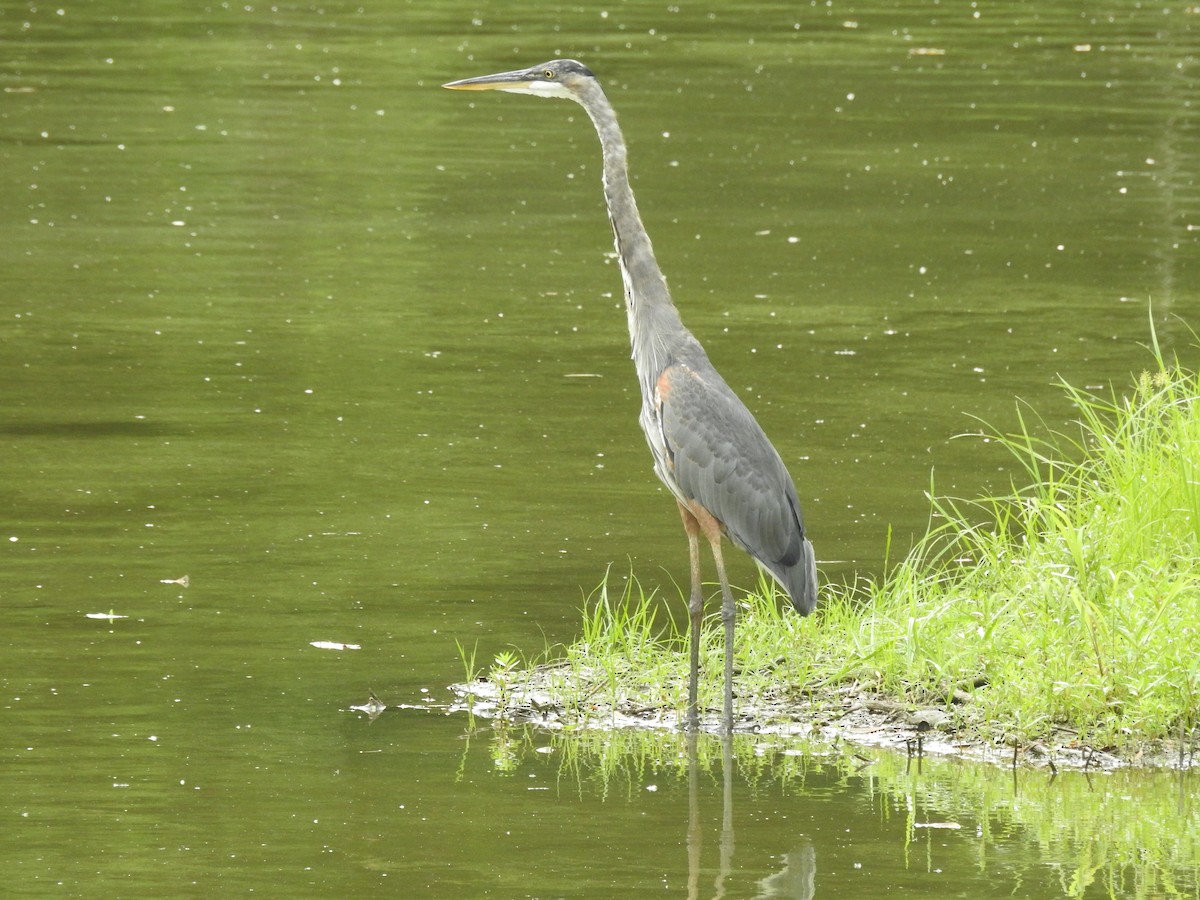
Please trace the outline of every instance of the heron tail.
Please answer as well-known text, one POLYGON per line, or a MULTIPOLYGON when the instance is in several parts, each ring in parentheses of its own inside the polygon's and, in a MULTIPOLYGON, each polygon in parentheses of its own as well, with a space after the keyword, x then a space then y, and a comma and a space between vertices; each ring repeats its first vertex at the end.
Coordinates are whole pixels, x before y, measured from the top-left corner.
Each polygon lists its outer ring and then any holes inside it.
POLYGON ((791 583, 788 588, 795 609, 803 616, 807 616, 815 609, 818 593, 818 583, 813 545, 808 539, 803 539, 802 558, 789 574, 791 583))
POLYGON ((768 562, 755 558, 763 572, 771 576, 786 593, 792 601, 794 607, 800 615, 807 616, 814 610, 817 602, 818 584, 814 551, 811 542, 805 538, 800 543, 798 558, 794 564, 788 565, 780 561, 768 562))

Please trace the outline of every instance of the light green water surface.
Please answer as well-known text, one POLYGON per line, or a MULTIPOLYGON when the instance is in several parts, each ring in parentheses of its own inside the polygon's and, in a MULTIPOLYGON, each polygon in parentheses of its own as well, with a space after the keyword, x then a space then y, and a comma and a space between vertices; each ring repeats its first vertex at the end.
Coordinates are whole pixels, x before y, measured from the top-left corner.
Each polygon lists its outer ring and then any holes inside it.
MULTIPOLYGON (((522 97, 451 95, 440 83, 565 55, 585 59, 602 77, 625 126, 642 213, 685 320, 762 421, 794 475, 826 578, 880 570, 889 526, 900 545, 924 531, 929 487, 966 497, 1008 485, 1003 453, 963 432, 1015 424, 1015 398, 1031 402, 1056 427, 1071 417, 1054 379, 1106 390, 1145 367, 1152 318, 1165 345, 1194 367, 1200 210, 1195 7, 1121 3, 617 3, 606 7, 440 4, 175 4, 0 4, 0 472, 0 860, 6 892, 66 896, 498 896, 1197 896, 1196 785, 1192 775, 1011 773, 959 762, 831 754, 739 736, 729 765, 707 737, 689 783, 682 738, 493 732, 441 711, 390 711, 373 724, 346 709, 373 689, 387 702, 439 708, 463 673, 457 643, 490 657, 573 638, 582 599, 613 566, 677 603, 687 552, 673 504, 654 479, 636 420, 637 400, 591 125, 577 108, 522 97)), ((753 584, 751 564, 737 557, 734 580, 753 584)))

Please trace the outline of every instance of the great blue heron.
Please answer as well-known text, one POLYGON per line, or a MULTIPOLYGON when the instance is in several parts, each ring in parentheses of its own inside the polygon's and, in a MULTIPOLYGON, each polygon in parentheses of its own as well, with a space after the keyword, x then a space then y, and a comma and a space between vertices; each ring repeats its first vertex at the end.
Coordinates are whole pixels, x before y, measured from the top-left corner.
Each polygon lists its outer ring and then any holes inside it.
POLYGON ((700 628, 703 610, 699 539, 702 534, 711 545, 722 593, 722 618, 725 631, 724 688, 724 728, 732 731, 732 689, 735 607, 722 556, 722 534, 748 553, 787 593, 801 616, 812 612, 817 600, 817 580, 813 549, 805 533, 799 499, 784 463, 751 413, 715 369, 697 339, 683 326, 639 215, 628 177, 626 147, 613 109, 594 74, 579 61, 559 59, 529 68, 451 82, 443 86, 454 90, 497 90, 573 100, 581 105, 592 120, 602 145, 603 185, 623 280, 632 353, 642 396, 640 422, 653 456, 655 472, 677 501, 689 543, 691 586, 690 601, 690 660, 687 728, 698 729, 698 673, 700 628))

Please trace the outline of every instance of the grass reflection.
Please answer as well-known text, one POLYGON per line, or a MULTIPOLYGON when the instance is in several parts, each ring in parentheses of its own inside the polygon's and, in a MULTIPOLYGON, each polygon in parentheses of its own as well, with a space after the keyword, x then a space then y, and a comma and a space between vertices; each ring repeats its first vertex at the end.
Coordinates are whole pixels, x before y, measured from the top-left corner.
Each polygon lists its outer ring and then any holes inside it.
MULTIPOLYGON (((889 861, 913 877, 953 870, 971 884, 981 878, 1000 892, 1030 895, 1151 897, 1196 896, 1200 882, 1200 793, 1193 773, 1126 770, 1105 773, 1014 769, 941 758, 918 758, 883 750, 748 734, 734 735, 728 745, 717 735, 626 729, 567 728, 549 732, 536 726, 508 724, 491 733, 489 751, 497 771, 507 775, 526 765, 554 768, 560 792, 607 802, 642 803, 650 785, 657 791, 688 791, 693 802, 714 807, 724 803, 721 846, 733 847, 733 828, 752 830, 751 819, 734 815, 733 805, 747 805, 768 822, 782 811, 819 809, 800 831, 816 870, 805 877, 822 887, 845 865, 847 832, 852 832, 857 854, 889 861)), ((738 871, 736 854, 723 863, 718 878, 738 871)))

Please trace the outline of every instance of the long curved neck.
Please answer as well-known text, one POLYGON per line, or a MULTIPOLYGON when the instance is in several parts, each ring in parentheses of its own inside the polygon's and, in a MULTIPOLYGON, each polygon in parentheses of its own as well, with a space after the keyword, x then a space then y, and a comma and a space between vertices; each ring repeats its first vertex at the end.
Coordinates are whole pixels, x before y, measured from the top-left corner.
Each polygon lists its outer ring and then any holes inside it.
POLYGON ((653 391, 653 381, 669 361, 672 340, 691 338, 683 326, 670 296, 666 281, 656 261, 650 241, 640 217, 628 177, 626 146, 613 109, 599 85, 592 83, 580 100, 596 128, 601 144, 603 160, 603 185, 623 280, 633 357, 644 386, 653 391))

